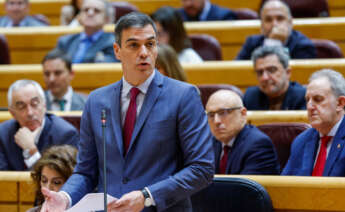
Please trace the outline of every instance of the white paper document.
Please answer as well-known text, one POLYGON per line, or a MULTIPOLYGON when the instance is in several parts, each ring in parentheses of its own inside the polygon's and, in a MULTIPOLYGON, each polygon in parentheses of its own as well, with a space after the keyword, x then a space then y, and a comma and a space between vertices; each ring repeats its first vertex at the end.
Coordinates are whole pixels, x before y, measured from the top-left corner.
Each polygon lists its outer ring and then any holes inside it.
MULTIPOLYGON (((95 211, 104 210, 104 193, 90 193, 86 195, 85 195, 79 202, 69 209, 64 212, 86 212, 95 211)), ((107 203, 109 203, 112 201, 116 200, 118 199, 114 197, 107 194, 107 203)))

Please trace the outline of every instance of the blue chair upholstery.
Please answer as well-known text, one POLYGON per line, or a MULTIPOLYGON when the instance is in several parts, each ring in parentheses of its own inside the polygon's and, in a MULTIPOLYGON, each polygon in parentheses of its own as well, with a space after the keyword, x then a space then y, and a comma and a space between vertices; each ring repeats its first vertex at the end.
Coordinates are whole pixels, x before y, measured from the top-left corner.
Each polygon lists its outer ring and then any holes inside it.
POLYGON ((270 196, 263 186, 256 182, 255 181, 243 178, 223 178, 219 177, 214 179, 212 184, 206 188, 193 195, 191 199, 192 199, 193 212, 273 212, 273 208, 270 196))

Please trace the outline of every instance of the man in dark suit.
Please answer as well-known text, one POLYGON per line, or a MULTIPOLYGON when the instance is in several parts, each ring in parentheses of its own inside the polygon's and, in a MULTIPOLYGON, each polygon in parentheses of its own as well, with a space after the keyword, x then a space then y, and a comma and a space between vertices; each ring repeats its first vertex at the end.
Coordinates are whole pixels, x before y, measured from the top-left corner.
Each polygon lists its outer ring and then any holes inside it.
POLYGON ((44 23, 33 17, 28 15, 29 13, 29 0, 6 0, 5 3, 5 9, 6 15, 1 17, 0 18, 0 27, 25 27, 40 26, 44 26, 48 25, 44 23))
POLYGON ((45 92, 47 110, 60 111, 64 111, 83 110, 85 103, 86 99, 86 95, 74 92, 70 84, 74 76, 74 71, 72 67, 70 59, 62 52, 58 50, 53 50, 46 55, 43 59, 42 63, 43 69, 43 78, 46 85, 47 90, 45 92))
POLYGON ((93 191, 96 186, 99 192, 104 191, 103 182, 103 144, 101 132, 101 110, 105 111, 107 119, 107 127, 105 135, 108 152, 106 156, 107 160, 108 193, 120 199, 108 204, 108 211, 177 211, 192 211, 189 196, 208 185, 212 180, 214 169, 214 155, 211 140, 211 135, 201 101, 195 86, 163 76, 154 68, 157 56, 157 31, 153 22, 148 16, 140 13, 130 13, 120 18, 115 29, 116 42, 114 48, 116 56, 122 62, 123 77, 120 81, 105 87, 98 89, 90 94, 84 109, 81 124, 81 139, 79 147, 78 163, 75 168, 75 172, 65 184, 59 193, 53 192, 43 189, 42 191, 48 199, 43 206, 43 211, 49 210, 62 211, 70 204, 74 205, 87 193, 93 191))
POLYGON ((259 130, 254 126, 246 124, 246 109, 243 105, 240 96, 234 92, 229 90, 219 90, 211 95, 206 105, 206 110, 211 131, 214 136, 213 142, 215 154, 215 162, 216 173, 223 174, 279 174, 279 165, 275 149, 270 138, 259 130))
POLYGON ((72 125, 60 118, 50 114, 46 114, 45 105, 44 92, 37 82, 29 80, 18 80, 11 85, 8 92, 8 109, 14 119, 6 121, 0 124, 0 170, 25 170, 33 165, 41 156, 41 152, 48 147, 52 145, 67 144, 76 146, 79 139, 79 135, 77 131, 72 125))
POLYGON ((289 50, 290 57, 293 59, 297 59, 316 58, 316 50, 312 42, 306 36, 299 32, 292 29, 292 18, 290 10, 288 6, 283 1, 273 0, 265 2, 260 12, 261 24, 261 35, 254 35, 247 38, 236 58, 238 60, 249 60, 251 57, 253 51, 258 47, 264 45, 276 45, 283 46, 289 50))
POLYGON ((217 6, 218 5, 213 4, 208 0, 181 0, 183 8, 181 8, 178 10, 182 17, 184 21, 210 21, 233 20, 237 19, 237 15, 232 11, 229 9, 217 6))
POLYGON ((255 50, 252 57, 254 68, 258 82, 258 86, 248 87, 244 96, 244 105, 249 110, 302 110, 306 108, 305 101, 305 88, 296 82, 290 82, 291 71, 289 67, 289 55, 281 46, 262 46, 255 50))
POLYGON ((341 74, 332 70, 326 69, 313 73, 309 80, 306 95, 308 118, 312 128, 304 131, 293 141, 291 149, 291 154, 287 163, 283 170, 282 175, 317 176, 345 176, 345 122, 344 118, 345 96, 345 79, 341 74))
POLYGON ((82 6, 80 13, 80 22, 84 29, 84 31, 78 34, 67 35, 60 38, 57 45, 58 49, 64 52, 71 58, 73 63, 91 63, 114 62, 118 61, 114 58, 114 54, 112 46, 115 40, 113 33, 107 33, 103 31, 103 27, 108 21, 109 15, 109 9, 108 11, 109 3, 105 0, 84 0, 82 6))

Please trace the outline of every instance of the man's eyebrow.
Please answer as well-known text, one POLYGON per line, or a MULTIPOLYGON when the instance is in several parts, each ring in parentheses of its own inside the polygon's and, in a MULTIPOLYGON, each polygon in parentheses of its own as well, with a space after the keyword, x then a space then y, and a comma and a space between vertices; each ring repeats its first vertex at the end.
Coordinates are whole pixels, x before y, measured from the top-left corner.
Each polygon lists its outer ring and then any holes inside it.
MULTIPOLYGON (((130 38, 126 40, 126 44, 127 42, 136 41, 140 41, 138 39, 134 38, 130 38)), ((155 40, 155 36, 152 36, 146 39, 147 40, 155 40)))

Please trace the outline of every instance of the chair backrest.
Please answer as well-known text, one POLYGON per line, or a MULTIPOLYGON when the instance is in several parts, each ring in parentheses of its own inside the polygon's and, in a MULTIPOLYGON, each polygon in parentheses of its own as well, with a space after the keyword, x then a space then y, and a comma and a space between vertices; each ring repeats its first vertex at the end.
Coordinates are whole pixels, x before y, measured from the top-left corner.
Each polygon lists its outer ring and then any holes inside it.
POLYGON ((114 1, 110 3, 114 9, 115 17, 114 16, 115 20, 113 21, 116 21, 122 16, 127 14, 131 12, 135 12, 140 10, 134 5, 124 1, 114 1))
POLYGON ((227 212, 231 211, 236 212, 273 212, 273 208, 270 196, 269 195, 265 188, 255 181, 243 178, 230 178, 214 178, 213 182, 211 185, 195 194, 191 198, 192 202, 193 212, 227 212))
POLYGON ((206 34, 191 34, 193 35, 189 35, 189 37, 192 43, 192 48, 200 55, 203 60, 222 60, 222 55, 221 48, 220 44, 216 38, 210 35, 206 34))
POLYGON ((49 27, 50 23, 50 22, 48 18, 46 18, 48 17, 42 14, 36 14, 31 16, 36 19, 42 23, 48 25, 49 27))
MULTIPOLYGON (((327 17, 329 16, 329 12, 328 1, 326 0, 282 0, 285 2, 289 5, 292 15, 295 18, 316 17, 327 17)), ((262 2, 260 8, 264 2, 269 1, 267 0, 262 0, 262 2)))
POLYGON ((305 123, 270 123, 272 124, 267 124, 259 125, 258 128, 270 137, 275 147, 277 152, 281 170, 283 169, 289 158, 290 154, 290 148, 293 141, 297 135, 298 135, 305 130, 310 128, 311 126, 309 124, 305 123))
POLYGON ((330 40, 324 39, 311 39, 316 49, 317 54, 317 58, 342 58, 344 57, 341 49, 335 42, 330 40))
POLYGON ((246 8, 241 8, 237 9, 233 9, 233 12, 237 15, 237 19, 239 20, 254 19, 258 19, 259 17, 258 13, 253 10, 246 8))
POLYGON ((0 35, 0 64, 10 64, 10 52, 7 40, 6 39, 3 35, 0 35))
POLYGON ((200 90, 201 98, 204 108, 211 94, 218 90, 223 89, 230 90, 235 92, 242 98, 243 98, 243 94, 241 90, 237 87, 233 85, 225 84, 203 84, 201 85, 197 85, 198 89, 200 90))

